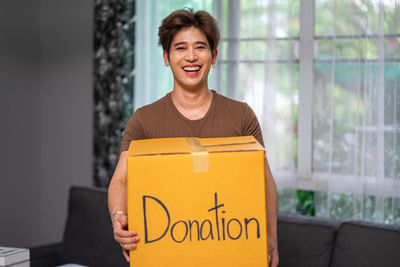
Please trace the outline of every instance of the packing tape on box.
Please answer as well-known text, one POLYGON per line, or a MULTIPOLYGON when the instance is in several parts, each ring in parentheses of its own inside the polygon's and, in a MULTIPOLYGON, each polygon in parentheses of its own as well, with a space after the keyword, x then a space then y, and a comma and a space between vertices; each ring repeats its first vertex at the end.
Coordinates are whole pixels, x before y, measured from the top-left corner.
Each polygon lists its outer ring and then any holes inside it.
POLYGON ((209 170, 209 164, 208 153, 202 145, 198 138, 185 138, 186 141, 190 149, 192 158, 192 162, 193 172, 195 173, 208 172, 209 170))

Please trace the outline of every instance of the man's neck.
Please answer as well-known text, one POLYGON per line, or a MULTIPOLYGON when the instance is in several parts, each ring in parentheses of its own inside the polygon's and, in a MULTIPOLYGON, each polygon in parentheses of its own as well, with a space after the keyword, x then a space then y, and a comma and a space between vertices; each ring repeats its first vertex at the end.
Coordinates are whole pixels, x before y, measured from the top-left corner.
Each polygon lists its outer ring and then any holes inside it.
POLYGON ((173 103, 180 113, 185 117, 191 120, 197 120, 203 118, 207 113, 211 105, 213 95, 211 91, 207 88, 196 90, 185 90, 178 87, 178 88, 175 87, 171 95, 173 103))

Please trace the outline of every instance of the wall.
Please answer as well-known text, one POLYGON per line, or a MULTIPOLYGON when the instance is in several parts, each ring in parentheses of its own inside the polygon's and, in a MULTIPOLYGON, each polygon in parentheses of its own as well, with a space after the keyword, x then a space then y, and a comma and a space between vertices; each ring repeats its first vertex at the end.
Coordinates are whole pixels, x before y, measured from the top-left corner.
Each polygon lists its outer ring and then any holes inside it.
POLYGON ((54 240, 61 239, 60 232, 64 226, 66 210, 66 201, 70 185, 90 185, 92 177, 92 131, 93 121, 92 116, 93 88, 92 84, 93 18, 93 0, 56 0, 41 0, 41 17, 41 98, 42 102, 41 109, 42 127, 41 137, 42 147, 41 164, 42 176, 41 191, 45 192, 42 196, 42 235, 45 240, 54 240))
POLYGON ((40 114, 40 32, 39 7, 31 1, 9 0, 0 2, 0 125, 1 129, 0 134, 0 207, 0 245, 17 245, 20 240, 22 245, 31 244, 40 239, 41 234, 40 221, 41 202, 40 197, 41 190, 40 167, 40 151, 41 147, 40 138, 41 127, 40 114))
POLYGON ((0 5, 0 46, 0 80, 1 136, 0 145, 2 151, 0 160, 1 164, 0 201, 1 205, 0 236, 0 245, 15 246, 33 246, 61 240, 66 217, 68 190, 71 185, 92 185, 92 98, 92 79, 93 1, 74 0, 70 1, 54 0, 1 0, 0 5))

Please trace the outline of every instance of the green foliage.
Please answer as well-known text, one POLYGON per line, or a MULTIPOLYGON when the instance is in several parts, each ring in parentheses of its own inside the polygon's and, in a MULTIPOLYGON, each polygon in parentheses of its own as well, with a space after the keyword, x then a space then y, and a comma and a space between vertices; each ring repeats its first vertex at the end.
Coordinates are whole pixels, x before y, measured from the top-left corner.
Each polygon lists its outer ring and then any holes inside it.
POLYGON ((315 194, 313 191, 297 190, 296 193, 297 198, 296 201, 296 212, 303 215, 315 216, 315 194))

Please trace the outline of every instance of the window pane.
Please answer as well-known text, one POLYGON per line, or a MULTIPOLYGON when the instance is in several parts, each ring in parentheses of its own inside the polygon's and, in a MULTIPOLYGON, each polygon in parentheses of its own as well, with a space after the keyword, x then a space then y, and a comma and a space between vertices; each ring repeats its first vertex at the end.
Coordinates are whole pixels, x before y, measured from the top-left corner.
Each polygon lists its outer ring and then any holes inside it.
POLYGON ((387 34, 397 34, 399 33, 400 25, 400 21, 399 17, 400 11, 400 4, 398 0, 392 0, 388 1, 384 1, 385 6, 384 9, 384 33, 387 34))
POLYGON ((375 209, 376 203, 376 197, 372 196, 364 196, 363 199, 363 217, 362 219, 366 221, 375 221, 376 219, 376 213, 375 209))
POLYGON ((385 177, 387 178, 391 178, 400 180, 400 134, 395 132, 390 132, 385 134, 385 177))
POLYGON ((298 103, 298 63, 288 64, 243 64, 240 65, 240 77, 239 82, 240 98, 249 103, 257 115, 263 130, 264 139, 270 163, 276 169, 295 170, 296 166, 297 142, 297 125, 298 103))
POLYGON ((296 208, 296 212, 303 215, 315 216, 315 193, 312 191, 301 190, 297 190, 296 193, 297 199, 296 208))
POLYGON ((390 224, 396 224, 400 225, 400 198, 385 198, 384 203, 384 222, 390 224))
POLYGON ((334 1, 320 0, 315 0, 315 35, 319 36, 326 35, 333 35, 336 31, 336 35, 347 35, 368 34, 375 34, 379 32, 379 1, 362 0, 358 1, 338 0, 334 1), (333 28, 336 22, 336 30, 333 28), (336 8, 334 5, 336 1, 336 8), (335 14, 335 8, 336 10, 336 17, 335 14))
POLYGON ((241 38, 252 38, 261 37, 261 38, 269 36, 274 37, 295 37, 299 35, 299 0, 281 0, 279 1, 241 1, 241 38), (272 32, 267 32, 269 28, 272 32))
MULTIPOLYGON (((333 43, 335 43, 335 59, 344 59, 346 60, 353 59, 357 61, 370 60, 377 60, 379 57, 379 38, 361 38, 357 38, 347 39, 336 39, 335 41, 331 39, 318 39, 315 43, 316 47, 315 49, 318 54, 316 58, 318 60, 326 60, 331 58, 332 53, 333 43)), ((395 38, 384 38, 384 58, 389 61, 397 58, 397 63, 400 59, 400 36, 395 38)))
MULTIPOLYGON (((348 193, 333 193, 330 198, 331 202, 330 217, 339 220, 363 219, 363 216, 361 210, 361 204, 362 198, 361 196, 348 193)), ((364 211, 370 212, 370 206, 364 207, 364 211)), ((367 198, 369 201, 370 199, 368 196, 367 198)), ((368 216, 370 216, 368 212, 368 216)))
MULTIPOLYGON (((385 58, 388 59, 396 59, 400 60, 400 35, 396 38, 385 38, 385 58)), ((400 22, 400 19, 399 20, 400 22)))
POLYGON ((334 31, 334 24, 336 21, 336 35, 379 34, 379 23, 380 3, 383 3, 384 21, 384 34, 398 34, 400 25, 399 15, 400 11, 400 6, 398 1, 394 0, 389 1, 371 0, 361 0, 357 1, 339 0, 334 1, 322 0, 315 0, 315 35, 319 36, 326 35, 333 35, 334 31), (336 16, 335 18, 334 5, 336 1, 336 16))
POLYGON ((335 219, 342 220, 351 220, 353 217, 354 212, 353 207, 353 198, 351 194, 343 194, 333 193, 331 196, 331 202, 330 217, 335 219))
POLYGON ((227 53, 228 45, 228 41, 222 40, 219 45, 218 52, 218 59, 217 64, 220 63, 220 62, 228 59, 227 53))
MULTIPOLYGON (((379 77, 380 63, 376 61, 335 61, 335 71, 332 72, 333 63, 325 56, 326 60, 320 59, 320 54, 315 61, 314 68, 315 85, 314 94, 313 137, 314 141, 313 146, 313 165, 314 171, 329 171, 329 165, 333 173, 353 174, 377 176, 377 138, 379 121, 378 117, 379 107, 378 103, 379 91, 379 77), (330 152, 332 157, 330 162, 330 152)), ((385 100, 384 111, 384 121, 383 130, 385 134, 384 140, 385 170, 387 177, 394 177, 394 172, 398 170, 399 160, 398 144, 399 134, 400 100, 399 96, 400 92, 399 86, 400 82, 400 62, 386 62, 384 66, 384 86, 383 90, 385 100)))
POLYGON ((397 62, 386 62, 385 65, 384 72, 385 94, 385 125, 397 126, 397 130, 399 130, 400 124, 400 60, 397 62))
POLYGON ((256 60, 261 61, 266 60, 267 48, 266 42, 267 41, 264 40, 260 41, 242 41, 240 44, 240 59, 243 60, 256 60))
POLYGON ((316 57, 317 60, 327 60, 332 58, 333 49, 333 45, 335 42, 335 59, 339 60, 342 59, 347 60, 352 59, 356 61, 361 60, 361 61, 365 60, 378 59, 378 40, 376 39, 364 38, 366 39, 336 39, 335 41, 331 39, 324 40, 317 40, 315 44, 317 45, 316 50, 318 53, 316 57))
POLYGON ((215 90, 224 95, 228 95, 227 89, 227 85, 226 87, 228 77, 228 73, 227 68, 228 70, 228 64, 222 63, 217 61, 217 68, 219 68, 219 72, 220 76, 219 78, 220 82, 215 89, 215 90))
POLYGON ((330 74, 332 71, 332 64, 328 63, 315 63, 314 78, 315 79, 314 86, 314 94, 313 117, 313 172, 328 172, 329 170, 330 147, 332 141, 330 135, 330 126, 331 108, 332 110, 330 99, 333 88, 330 78, 330 74))
POLYGON ((328 217, 328 208, 327 201, 328 193, 326 192, 320 191, 316 191, 315 194, 315 215, 318 217, 328 217))
POLYGON ((278 195, 279 211, 282 212, 288 212, 295 213, 296 211, 296 190, 292 189, 280 188, 278 188, 278 195))
POLYGON ((278 40, 268 41, 264 40, 248 41, 247 40, 240 43, 240 60, 253 60, 257 61, 276 60, 294 60, 298 57, 295 55, 298 44, 298 40, 278 40))

